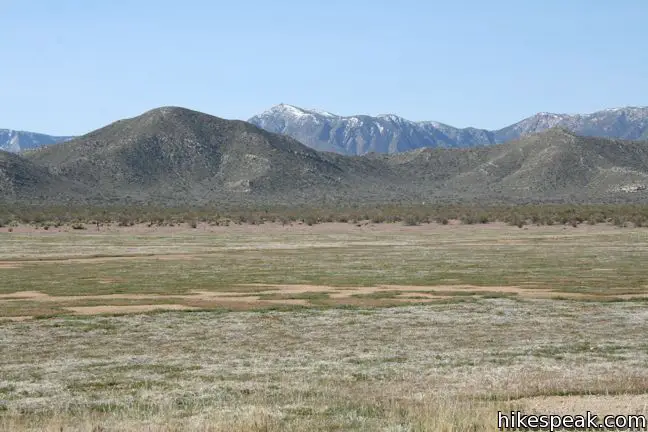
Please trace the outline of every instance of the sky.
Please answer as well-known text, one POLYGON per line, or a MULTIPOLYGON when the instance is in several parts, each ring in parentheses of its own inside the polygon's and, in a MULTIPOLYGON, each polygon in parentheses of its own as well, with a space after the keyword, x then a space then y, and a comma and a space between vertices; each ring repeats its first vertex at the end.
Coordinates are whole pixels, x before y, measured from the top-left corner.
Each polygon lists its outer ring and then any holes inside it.
POLYGON ((391 113, 413 120, 435 120, 459 127, 501 128, 538 112, 585 113, 611 107, 648 105, 648 0, 504 0, 400 1, 186 0, 178 1, 156 0, 0 0, 0 127, 59 135, 78 135, 161 106, 182 106, 225 118, 246 119, 280 103, 325 110, 342 115, 391 113))

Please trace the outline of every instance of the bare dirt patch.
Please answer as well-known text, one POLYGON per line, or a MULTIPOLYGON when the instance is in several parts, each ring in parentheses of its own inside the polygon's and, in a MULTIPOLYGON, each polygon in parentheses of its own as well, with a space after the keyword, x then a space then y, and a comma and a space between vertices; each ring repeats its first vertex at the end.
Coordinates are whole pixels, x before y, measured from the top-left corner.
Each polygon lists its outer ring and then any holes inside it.
POLYGON ((7 317, 0 317, 0 322, 4 320, 8 321, 19 322, 28 320, 33 319, 33 316, 9 316, 7 317))
POLYGON ((89 256, 85 257, 81 256, 76 257, 36 258, 28 258, 16 260, 8 260, 0 261, 0 268, 15 268, 27 264, 55 264, 102 263, 123 260, 143 260, 147 259, 152 260, 194 260, 199 259, 200 254, 204 255, 206 253, 198 253, 194 254, 129 254, 109 256, 89 256))
MULTIPOLYGON (((398 285, 386 285, 351 287, 338 287, 323 285, 295 284, 240 284, 232 287, 254 287, 260 289, 251 294, 238 291, 192 291, 186 294, 119 294, 53 296, 37 291, 27 291, 4 294, 0 294, 0 304, 27 300, 55 304, 80 314, 107 313, 134 313, 157 309, 166 309, 182 310, 178 306, 189 308, 209 308, 222 307, 245 310, 272 305, 290 305, 311 306, 315 304, 310 298, 298 298, 302 295, 322 293, 325 298, 317 298, 316 305, 349 304, 370 306, 401 303, 425 303, 446 300, 457 296, 484 295, 512 295, 528 298, 546 299, 550 298, 600 300, 622 299, 626 300, 648 298, 648 294, 596 294, 561 292, 543 288, 526 288, 515 286, 436 285, 432 286, 398 285), (159 302, 167 300, 169 304, 160 303, 153 305, 101 305, 70 307, 62 303, 69 302, 126 300, 159 302), (277 296, 280 298, 265 298, 269 296, 277 296)), ((99 280, 103 284, 116 283, 116 279, 99 280)))
POLYGON ((400 299, 404 299, 415 300, 419 301, 423 299, 431 299, 435 300, 440 299, 445 299, 452 298, 451 296, 426 293, 400 293, 394 298, 400 299))
POLYGON ((100 278, 102 279, 97 279, 97 282, 100 284, 112 284, 122 282, 120 279, 112 278, 100 278))
POLYGON ((7 294, 1 294, 0 299, 7 301, 28 299, 29 300, 41 302, 59 302, 83 300, 110 300, 115 299, 134 300, 153 299, 178 298, 178 296, 149 294, 108 294, 104 295, 70 296, 51 296, 45 293, 34 291, 26 291, 22 292, 19 292, 7 294))
POLYGON ((28 300, 32 301, 59 305, 72 312, 83 315, 110 313, 139 313, 154 310, 180 310, 223 307, 236 310, 248 310, 271 305, 295 305, 308 306, 309 302, 305 299, 263 299, 258 295, 243 295, 239 292, 223 292, 193 291, 189 294, 166 295, 150 294, 120 294, 65 296, 53 296, 37 291, 27 291, 0 295, 0 304, 28 300), (71 302, 98 301, 109 301, 122 300, 138 300, 161 301, 165 300, 182 303, 168 303, 133 305, 117 305, 67 306, 63 303, 71 302))
POLYGON ((487 286, 465 285, 441 285, 427 286, 405 285, 382 285, 363 287, 337 287, 321 285, 313 285, 297 284, 293 285, 271 284, 242 284, 238 286, 266 287, 270 289, 259 294, 288 293, 300 294, 305 293, 330 292, 330 297, 336 299, 393 291, 400 291, 412 294, 424 294, 428 293, 432 295, 439 294, 435 297, 442 298, 450 293, 512 294, 532 298, 553 298, 557 297, 575 299, 633 299, 648 298, 648 294, 612 294, 606 295, 555 291, 550 289, 529 287, 525 288, 517 286, 487 286))
POLYGON ((50 297, 49 295, 36 291, 20 291, 22 292, 17 292, 6 294, 0 294, 0 299, 18 299, 25 300, 23 299, 35 300, 39 300, 50 297))

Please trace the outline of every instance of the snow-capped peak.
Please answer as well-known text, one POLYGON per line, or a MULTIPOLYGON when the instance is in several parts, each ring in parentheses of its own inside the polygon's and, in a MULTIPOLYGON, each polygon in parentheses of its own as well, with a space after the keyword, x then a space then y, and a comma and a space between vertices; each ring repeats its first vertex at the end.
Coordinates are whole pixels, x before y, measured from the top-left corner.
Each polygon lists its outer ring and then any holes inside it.
POLYGON ((296 117, 304 116, 309 114, 302 109, 292 105, 282 103, 273 107, 265 113, 280 113, 290 115, 296 117))
POLYGON ((630 111, 644 110, 647 108, 645 107, 626 106, 628 107, 619 107, 609 108, 602 110, 605 112, 611 112, 630 111))
POLYGON ((377 118, 393 122, 398 122, 396 123, 404 122, 408 122, 407 120, 399 116, 392 114, 381 114, 377 116, 377 118))
POLYGON ((563 114, 559 114, 547 112, 540 112, 536 114, 538 115, 536 116, 548 118, 552 118, 556 119, 565 117, 568 115, 563 114))
POLYGON ((327 111, 312 109, 306 109, 291 105, 282 103, 272 107, 268 111, 263 112, 261 116, 268 116, 279 115, 292 118, 297 119, 309 116, 314 117, 323 117, 331 119, 335 118, 339 118, 339 116, 327 111))

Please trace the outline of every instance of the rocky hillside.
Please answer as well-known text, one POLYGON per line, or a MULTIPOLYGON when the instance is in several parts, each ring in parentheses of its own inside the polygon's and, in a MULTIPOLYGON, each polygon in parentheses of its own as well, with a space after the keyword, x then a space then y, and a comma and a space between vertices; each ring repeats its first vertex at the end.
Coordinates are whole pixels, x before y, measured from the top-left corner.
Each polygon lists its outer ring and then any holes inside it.
POLYGON ((30 132, 10 130, 11 129, 0 129, 0 150, 16 153, 22 151, 36 148, 65 141, 71 139, 71 137, 64 137, 52 136, 30 132))
POLYGON ((55 203, 64 203, 70 201, 86 200, 93 194, 84 186, 51 173, 47 168, 35 164, 15 154, 0 150, 0 202, 19 202, 40 203, 46 202, 55 203))
POLYGON ((387 153, 396 153, 421 148, 468 148, 505 142, 556 127, 566 128, 580 135, 627 139, 631 140, 648 139, 648 107, 640 108, 632 107, 606 110, 586 115, 575 115, 540 113, 504 128, 492 131, 473 128, 457 128, 437 122, 414 122, 392 115, 382 115, 375 117, 360 115, 344 117, 321 111, 307 110, 284 104, 280 104, 261 114, 250 118, 250 122, 269 131, 290 136, 317 150, 335 152, 348 155, 362 155, 370 152, 387 153))
POLYGON ((118 121, 94 132, 67 142, 29 152, 26 156, 35 163, 48 168, 54 174, 89 186, 92 190, 138 202, 204 203, 222 200, 243 202, 302 201, 325 199, 327 195, 340 196, 352 191, 359 181, 365 181, 361 170, 353 170, 354 161, 334 155, 319 153, 289 137, 270 133, 246 122, 227 120, 183 108, 165 107, 150 111, 132 119, 118 121))

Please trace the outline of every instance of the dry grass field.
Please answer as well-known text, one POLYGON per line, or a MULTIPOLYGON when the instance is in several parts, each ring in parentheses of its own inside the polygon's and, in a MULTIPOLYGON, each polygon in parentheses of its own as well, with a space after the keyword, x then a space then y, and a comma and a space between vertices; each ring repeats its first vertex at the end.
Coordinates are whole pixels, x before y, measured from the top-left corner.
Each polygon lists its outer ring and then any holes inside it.
POLYGON ((148 227, 144 225, 37 229, 25 226, 0 228, 0 431, 72 431, 490 431, 497 430, 497 411, 515 409, 543 413, 648 413, 648 269, 648 229, 601 225, 512 227, 503 224, 463 225, 457 223, 413 225, 357 223, 258 225, 148 227))

